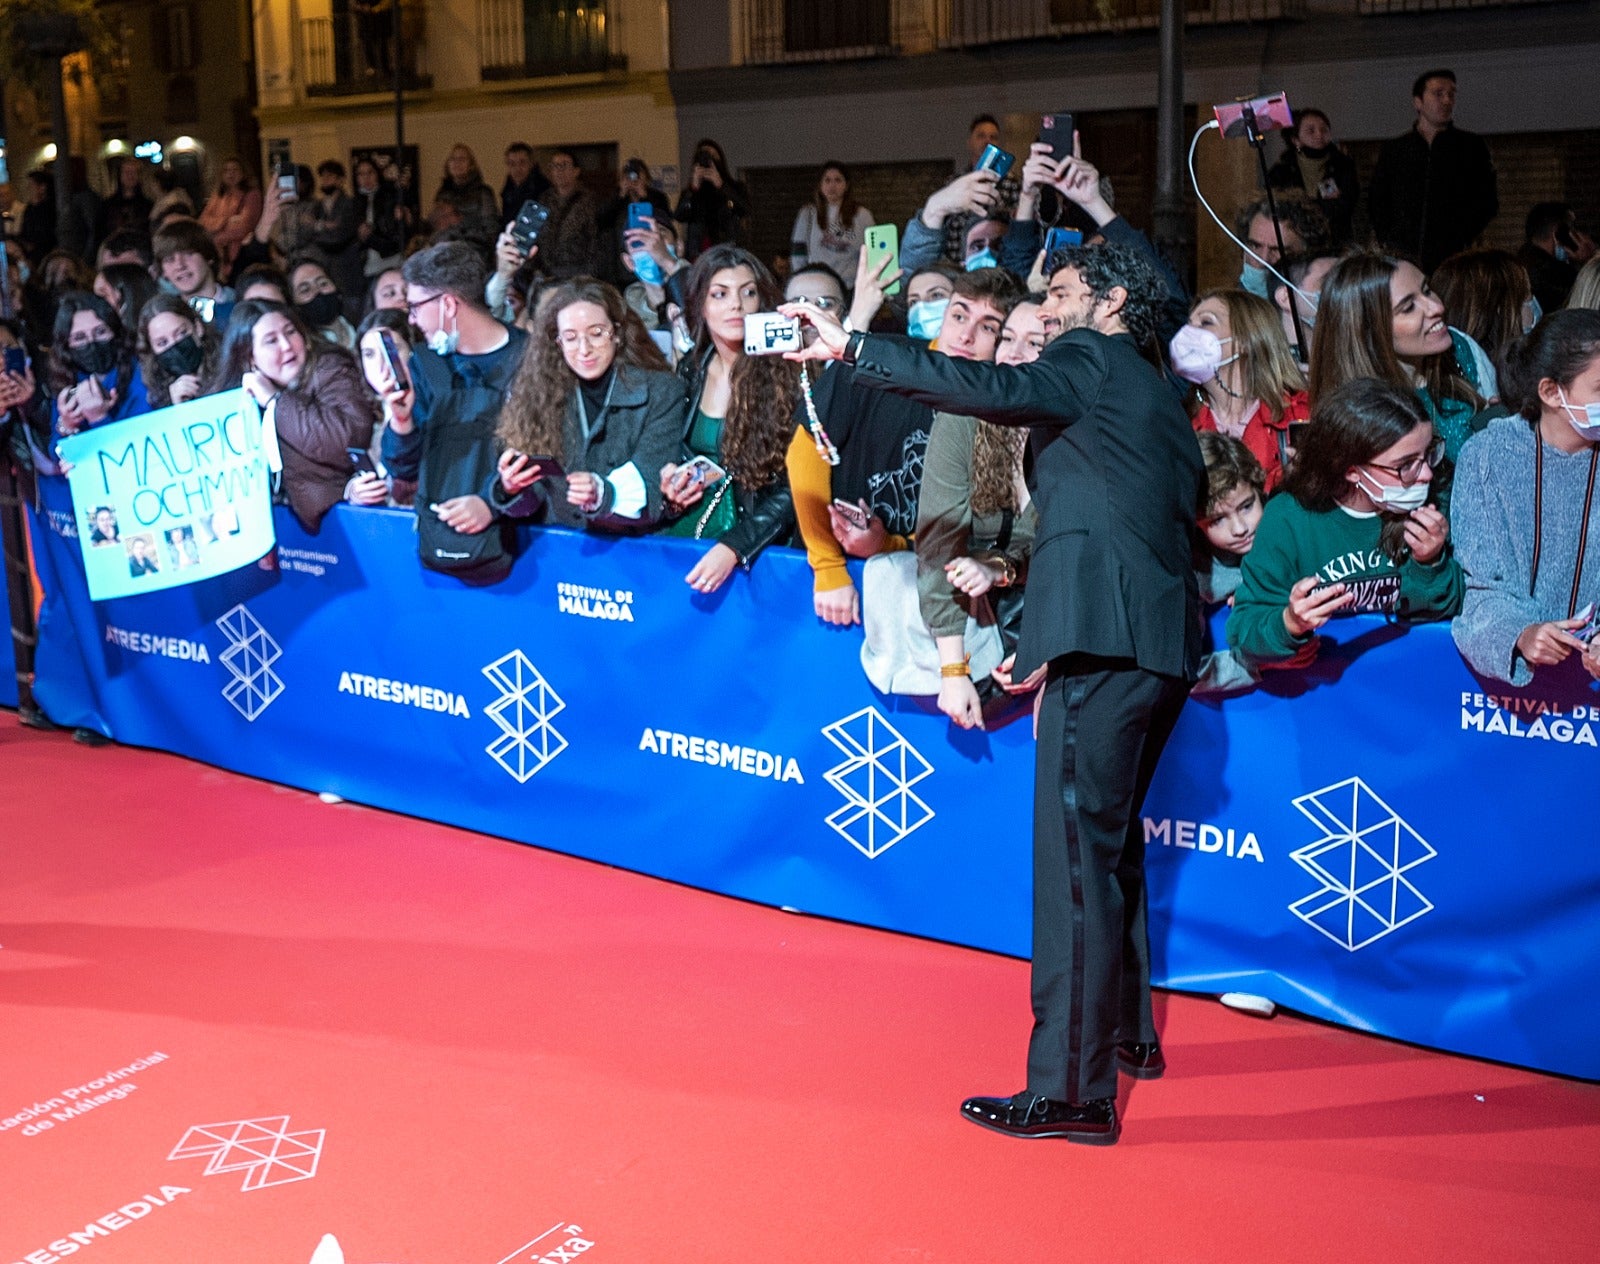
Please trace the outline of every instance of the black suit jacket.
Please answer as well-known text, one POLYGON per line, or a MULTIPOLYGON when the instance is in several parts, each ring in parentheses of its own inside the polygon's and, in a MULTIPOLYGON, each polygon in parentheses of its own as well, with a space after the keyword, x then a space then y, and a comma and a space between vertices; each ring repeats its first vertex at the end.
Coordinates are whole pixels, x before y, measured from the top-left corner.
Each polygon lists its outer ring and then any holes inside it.
POLYGON ((1191 563, 1196 510, 1203 489, 1204 467, 1187 415, 1159 374, 1139 353, 1131 337, 1078 329, 1060 335, 1030 365, 1006 366, 955 360, 893 337, 867 336, 859 351, 855 382, 895 391, 952 413, 979 416, 998 424, 1031 426, 1039 521, 1030 566, 1016 673, 1019 678, 1056 657, 1075 652, 1136 661, 1146 671, 1193 680, 1201 654, 1197 587, 1191 563))

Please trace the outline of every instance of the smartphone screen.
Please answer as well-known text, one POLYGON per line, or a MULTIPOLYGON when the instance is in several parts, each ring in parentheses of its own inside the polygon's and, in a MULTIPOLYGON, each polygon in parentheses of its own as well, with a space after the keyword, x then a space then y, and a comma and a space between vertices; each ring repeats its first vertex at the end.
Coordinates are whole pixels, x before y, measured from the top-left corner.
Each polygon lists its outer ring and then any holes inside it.
MULTIPOLYGON (((870 226, 866 231, 867 264, 869 269, 875 269, 883 259, 887 258, 898 261, 898 227, 892 224, 870 226)), ((884 294, 890 296, 898 294, 902 288, 898 278, 893 284, 885 287, 884 294)))
POLYGON ((380 328, 378 331, 382 347, 397 389, 406 390, 410 388, 410 382, 394 336, 389 330, 380 328))
POLYGON ((25 373, 27 365, 26 353, 22 347, 7 347, 4 351, 4 371, 20 375, 25 373))

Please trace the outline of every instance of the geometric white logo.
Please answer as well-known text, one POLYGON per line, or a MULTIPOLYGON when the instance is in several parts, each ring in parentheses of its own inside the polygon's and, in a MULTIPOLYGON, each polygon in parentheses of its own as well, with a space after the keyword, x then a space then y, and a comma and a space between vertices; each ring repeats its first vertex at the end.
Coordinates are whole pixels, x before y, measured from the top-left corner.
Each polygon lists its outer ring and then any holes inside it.
POLYGON ((485 710, 503 733, 485 751, 519 783, 526 783, 569 744, 550 722, 566 705, 527 658, 517 649, 481 670, 500 692, 500 697, 485 710))
POLYGON ((254 721, 283 690, 284 684, 270 668, 282 655, 281 648, 242 603, 215 620, 227 639, 230 647, 221 654, 221 661, 233 679, 223 690, 223 695, 247 721, 254 721))
POLYGON ((288 1115, 192 1126, 168 1157, 169 1161, 204 1156, 210 1157, 203 1175, 242 1170, 247 1172, 241 1189, 246 1191, 308 1179, 315 1176, 325 1137, 325 1129, 288 1132, 288 1115))
POLYGON ((874 859, 933 818, 935 812, 910 789, 934 771, 924 757, 871 705, 822 729, 822 733, 847 757, 824 776, 846 799, 846 804, 826 817, 827 823, 869 859, 874 859))
POLYGON ((1289 909, 1309 925, 1353 953, 1427 913, 1434 907, 1406 875, 1438 854, 1435 849, 1357 776, 1293 799, 1295 806, 1323 831, 1322 837, 1292 853, 1292 859, 1323 884, 1317 891, 1291 904, 1289 909))

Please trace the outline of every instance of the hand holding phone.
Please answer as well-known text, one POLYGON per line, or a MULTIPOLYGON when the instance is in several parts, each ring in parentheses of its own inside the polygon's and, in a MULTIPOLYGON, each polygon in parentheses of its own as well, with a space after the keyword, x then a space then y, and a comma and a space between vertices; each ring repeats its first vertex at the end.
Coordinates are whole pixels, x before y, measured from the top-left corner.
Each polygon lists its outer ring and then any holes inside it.
POLYGON ((393 389, 403 391, 410 389, 410 381, 400 352, 393 333, 381 327, 378 331, 381 345, 393 385, 393 389))
MULTIPOLYGON (((896 271, 899 249, 897 225, 891 223, 868 227, 865 233, 866 267, 869 272, 877 272, 879 276, 887 273, 878 270, 887 262, 889 272, 896 271)), ((887 297, 899 294, 902 287, 898 278, 883 288, 882 292, 887 297)))
POLYGON ((1066 159, 1074 155, 1074 144, 1075 122, 1072 112, 1057 112, 1042 116, 1038 138, 1038 143, 1050 146, 1050 158, 1058 165, 1066 159))
POLYGON ((530 199, 524 203, 519 211, 511 229, 512 238, 525 255, 529 253, 537 243, 539 235, 550 217, 550 210, 538 201, 530 199))

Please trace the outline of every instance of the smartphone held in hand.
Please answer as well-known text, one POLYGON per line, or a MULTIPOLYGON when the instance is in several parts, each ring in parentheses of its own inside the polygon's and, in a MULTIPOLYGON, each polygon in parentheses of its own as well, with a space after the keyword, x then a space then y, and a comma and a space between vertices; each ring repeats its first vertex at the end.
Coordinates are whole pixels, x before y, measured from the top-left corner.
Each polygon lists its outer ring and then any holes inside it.
POLYGON ((747 355, 758 356, 780 354, 802 349, 800 321, 774 312, 746 314, 744 318, 744 350, 747 355))
POLYGON ((1073 155, 1075 122, 1072 112, 1058 112, 1042 116, 1037 142, 1051 147, 1051 160, 1058 164, 1073 155))
POLYGON ((550 217, 550 210, 540 202, 530 199, 524 203, 518 213, 511 230, 512 237, 519 249, 525 253, 529 252, 537 242, 540 233, 550 217))
POLYGON ((989 144, 984 149, 974 170, 981 171, 992 171, 998 179, 1004 179, 1014 165, 1014 156, 993 144, 989 144))
MULTIPOLYGON (((891 267, 897 263, 899 250, 898 229, 894 223, 869 226, 865 233, 866 262, 869 271, 875 271, 885 259, 891 260, 891 267)), ((897 278, 893 284, 883 287, 884 296, 894 296, 900 292, 901 282, 897 278)))

